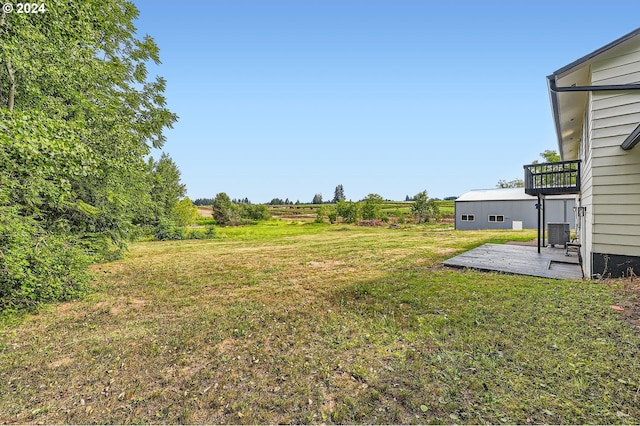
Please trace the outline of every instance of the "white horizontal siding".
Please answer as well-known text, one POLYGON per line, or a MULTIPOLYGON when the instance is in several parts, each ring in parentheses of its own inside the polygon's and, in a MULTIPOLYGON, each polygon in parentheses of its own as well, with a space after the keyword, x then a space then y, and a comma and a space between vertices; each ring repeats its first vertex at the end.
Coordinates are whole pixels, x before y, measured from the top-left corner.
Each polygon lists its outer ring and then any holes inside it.
POLYGON ((592 154, 598 158, 610 157, 621 156, 628 157, 629 152, 622 149, 620 144, 612 145, 607 145, 603 146, 599 144, 598 149, 592 154))
MULTIPOLYGON (((631 185, 640 185, 640 173, 636 173, 632 174, 625 173, 614 175, 605 172, 602 176, 599 176, 598 180, 599 184, 603 186, 612 185, 620 186, 631 185)), ((628 188, 624 193, 634 193, 632 192, 627 192, 628 188)), ((632 191, 636 190, 633 187, 632 191)), ((601 170, 606 168, 600 168, 601 170)))
POLYGON ((612 205, 604 204, 592 204, 592 211, 595 216, 596 214, 596 219, 594 219, 594 223, 599 222, 600 220, 599 215, 603 215, 619 217, 619 220, 615 223, 623 223, 622 221, 626 215, 633 214, 621 209, 619 204, 612 205))
MULTIPOLYGON (((604 245, 617 245, 625 247, 640 247, 640 236, 636 235, 611 234, 605 233, 594 233, 593 238, 593 251, 598 253, 608 253, 598 248, 597 246, 601 244, 604 245)), ((607 254, 626 254, 624 250, 619 250, 614 253, 609 253, 607 254)))
MULTIPOLYGON (((592 118, 596 122, 601 119, 605 119, 614 116, 622 116, 630 114, 635 114, 640 113, 640 102, 638 102, 634 99, 628 99, 628 103, 622 104, 622 105, 613 101, 609 106, 599 105, 599 109, 593 111, 592 118)), ((614 101, 619 98, 611 98, 610 100, 614 101)))
POLYGON ((610 55, 603 59, 594 61, 593 66, 593 70, 594 74, 602 72, 610 69, 614 69, 627 64, 635 62, 640 62, 640 45, 627 47, 624 51, 621 51, 614 55, 610 55))
MULTIPOLYGON (((630 125, 634 128, 640 123, 640 112, 631 113, 628 111, 623 114, 616 115, 612 116, 604 116, 603 118, 595 119, 593 121, 593 129, 605 129, 615 127, 630 125)), ((634 108, 640 108, 640 103, 636 104, 632 104, 634 108)), ((609 114, 613 111, 600 111, 609 114)), ((622 108, 621 112, 625 110, 622 108)))
MULTIPOLYGON (((604 197, 614 197, 622 199, 627 203, 632 202, 640 204, 640 197, 634 197, 637 193, 638 183, 634 184, 630 183, 626 184, 622 183, 616 183, 605 185, 600 182, 598 183, 600 184, 593 187, 593 194, 604 198, 599 198, 598 201, 603 202, 611 201, 613 203, 615 199, 605 200, 604 197)), ((626 176, 632 176, 631 174, 626 176)))
POLYGON ((626 84, 635 83, 640 81, 640 71, 636 70, 634 71, 630 71, 630 68, 636 66, 636 64, 630 64, 624 67, 620 67, 615 70, 611 70, 610 72, 620 71, 624 73, 622 74, 601 79, 596 81, 592 80, 592 84, 599 85, 622 84, 626 84))
MULTIPOLYGON (((594 204, 604 204, 618 206, 620 214, 627 213, 633 213, 637 212, 640 213, 640 197, 628 194, 608 194, 604 195, 594 195, 594 204)), ((598 187, 594 185, 594 192, 601 191, 598 187)))
POLYGON ((593 142, 600 138, 619 137, 619 143, 621 144, 628 135, 637 127, 640 122, 640 120, 636 122, 629 122, 625 124, 619 125, 615 125, 607 127, 593 129, 593 142))
POLYGON ((598 92, 598 97, 592 103, 592 107, 594 111, 594 114, 599 114, 595 111, 610 109, 632 105, 638 102, 639 94, 631 92, 614 91, 612 92, 598 92))
POLYGON ((640 48, 634 47, 615 56, 594 62, 592 66, 592 77, 591 75, 592 84, 618 84, 639 81, 640 69, 640 48))
MULTIPOLYGON (((592 175, 599 178, 601 177, 608 176, 614 178, 614 179, 619 176, 628 175, 630 171, 626 168, 617 167, 616 163, 614 165, 605 166, 601 166, 591 170, 592 175)), ((637 147, 633 149, 637 149, 637 147)))
POLYGON ((616 214, 599 214, 597 217, 597 222, 594 224, 605 224, 620 225, 620 223, 628 224, 632 226, 636 225, 640 225, 640 215, 632 214, 624 214, 618 213, 616 214))
MULTIPOLYGON (((638 163, 630 163, 626 160, 629 154, 625 155, 605 157, 594 157, 592 163, 593 168, 601 167, 614 166, 621 167, 625 168, 627 173, 631 173, 640 172, 640 169, 637 168, 638 163)), ((594 150, 594 156, 596 151, 594 150)))
MULTIPOLYGON (((591 220, 589 224, 592 234, 591 252, 607 254, 632 255, 640 255, 640 148, 625 152, 619 146, 640 123, 640 92, 617 92, 594 92, 591 97, 590 108, 592 130, 590 134, 591 162, 585 165, 583 176, 590 175, 588 199, 591 203, 591 220)), ((615 84, 628 84, 640 82, 640 45, 636 43, 636 46, 592 64, 591 85, 615 84)))
POLYGON ((599 244, 593 248, 593 252, 597 253, 618 255, 627 256, 635 256, 640 257, 640 246, 624 245, 617 243, 615 244, 599 244))
POLYGON ((598 234, 619 235, 627 236, 630 233, 634 235, 640 235, 640 225, 631 225, 627 224, 623 225, 611 224, 594 224, 594 233, 598 234))

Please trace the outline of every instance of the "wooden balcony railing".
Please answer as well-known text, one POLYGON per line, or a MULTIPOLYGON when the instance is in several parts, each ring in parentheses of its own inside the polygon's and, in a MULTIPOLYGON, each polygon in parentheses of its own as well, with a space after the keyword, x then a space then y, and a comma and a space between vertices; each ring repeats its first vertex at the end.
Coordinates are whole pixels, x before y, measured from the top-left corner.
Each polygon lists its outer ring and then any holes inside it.
POLYGON ((551 163, 530 164, 524 166, 525 176, 525 192, 530 195, 549 195, 572 194, 580 192, 580 159, 573 161, 566 161, 551 163))

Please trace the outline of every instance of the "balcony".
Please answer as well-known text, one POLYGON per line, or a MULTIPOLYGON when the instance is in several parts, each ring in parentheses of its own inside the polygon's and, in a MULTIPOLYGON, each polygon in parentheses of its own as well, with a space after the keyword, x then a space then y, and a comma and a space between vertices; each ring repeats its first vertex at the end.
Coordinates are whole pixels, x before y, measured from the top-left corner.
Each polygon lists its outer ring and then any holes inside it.
POLYGON ((580 192, 580 160, 574 161, 566 161, 551 163, 532 164, 524 166, 525 174, 525 193, 535 196, 542 195, 551 195, 574 194, 580 192))

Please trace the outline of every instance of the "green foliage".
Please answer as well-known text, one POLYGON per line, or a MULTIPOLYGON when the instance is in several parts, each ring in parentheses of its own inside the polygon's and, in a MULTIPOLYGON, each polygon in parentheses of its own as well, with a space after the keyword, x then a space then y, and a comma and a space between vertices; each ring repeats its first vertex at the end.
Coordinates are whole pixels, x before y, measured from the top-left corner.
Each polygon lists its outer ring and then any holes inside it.
POLYGON ((335 209, 332 209, 327 215, 329 220, 331 224, 333 224, 337 222, 337 213, 335 209))
POLYGON ((312 204, 321 204, 323 203, 323 199, 322 194, 318 193, 314 195, 312 202, 312 204))
POLYGON ((187 228, 183 226, 177 226, 166 222, 161 224, 156 228, 156 232, 154 236, 155 239, 160 241, 175 240, 202 239, 208 239, 215 238, 216 234, 215 227, 212 225, 208 225, 203 228, 187 228))
POLYGON ((0 207, 0 311, 10 311, 18 309, 37 307, 40 303, 71 299, 83 291, 88 280, 88 275, 86 271, 90 258, 83 252, 72 238, 46 232, 34 218, 22 216, 17 207, 5 207, 0 207))
POLYGON ((177 202, 173 208, 172 212, 172 216, 177 226, 186 226, 193 225, 198 220, 200 216, 197 208, 188 197, 177 202))
POLYGON ((499 180, 497 185, 496 186, 496 187, 501 189, 512 188, 522 188, 526 185, 524 185, 524 180, 519 178, 516 178, 510 181, 503 180, 499 180))
MULTIPOLYGON (((499 180, 496 186, 498 188, 522 188, 525 186, 523 178, 516 178, 510 181, 503 180, 499 180)), ((558 153, 554 150, 546 150, 538 155, 543 158, 545 163, 549 163, 560 162, 561 158, 558 153)), ((531 164, 539 164, 539 160, 534 160, 531 164)))
POLYGON ((325 206, 321 206, 317 208, 316 214, 315 223, 324 223, 324 219, 327 214, 328 214, 327 207, 325 206))
POLYGON ((194 205, 199 206, 211 206, 213 203, 213 199, 209 198, 198 198, 193 201, 193 203, 194 205))
POLYGON ((335 203, 345 200, 344 189, 343 185, 341 184, 337 186, 336 187, 334 191, 334 196, 332 202, 335 203))
POLYGON ((337 216, 341 218, 344 222, 352 224, 357 222, 360 218, 360 204, 350 201, 345 201, 343 200, 336 203, 336 212, 337 216))
POLYGON ((271 215, 268 210, 267 206, 259 204, 239 204, 239 211, 240 217, 244 219, 257 220, 267 220, 271 218, 271 215))
MULTIPOLYGON (((546 163, 551 163, 558 162, 562 161, 560 155, 554 150, 550 150, 548 149, 538 155, 542 158, 544 159, 546 163)), ((531 163, 534 164, 538 164, 539 162, 540 161, 536 160, 531 163)))
POLYGON ((126 0, 88 0, 71 4, 63 0, 51 0, 46 3, 46 14, 0 14, 0 208, 2 212, 4 245, 0 245, 2 266, 0 276, 2 297, 0 309, 20 305, 35 305, 42 301, 63 300, 80 290, 87 279, 82 271, 90 260, 109 259, 119 256, 128 241, 140 234, 139 226, 157 222, 163 212, 171 211, 161 198, 153 198, 152 181, 145 159, 152 147, 160 148, 165 140, 161 132, 178 118, 165 107, 163 78, 147 79, 146 63, 159 63, 158 48, 149 36, 138 38, 133 22, 138 13, 134 5, 126 0))
MULTIPOLYGON (((188 211, 184 207, 189 207, 193 205, 189 199, 188 204, 178 207, 179 199, 185 196, 186 190, 185 185, 180 183, 180 171, 168 154, 163 153, 157 162, 151 157, 148 161, 148 165, 150 170, 151 190, 151 200, 154 211, 154 221, 157 222, 168 219, 175 219, 179 225, 187 225, 191 223, 181 223, 178 221, 190 220, 188 211), (182 209, 182 213, 187 214, 180 217, 176 215, 176 208, 182 209)), ((195 213, 197 216, 197 208, 195 213)))
POLYGON ((219 225, 236 225, 240 223, 239 207, 233 203, 227 194, 223 192, 216 194, 212 207, 212 215, 213 217, 219 225))
POLYGON ((362 205, 361 215, 363 220, 368 220, 383 219, 384 216, 381 209, 384 199, 380 195, 371 193, 363 200, 362 205))
POLYGON ((431 220, 436 220, 440 218, 440 213, 438 205, 434 199, 429 199, 426 190, 416 194, 413 198, 414 202, 411 208, 411 213, 413 216, 416 223, 428 222, 431 220))

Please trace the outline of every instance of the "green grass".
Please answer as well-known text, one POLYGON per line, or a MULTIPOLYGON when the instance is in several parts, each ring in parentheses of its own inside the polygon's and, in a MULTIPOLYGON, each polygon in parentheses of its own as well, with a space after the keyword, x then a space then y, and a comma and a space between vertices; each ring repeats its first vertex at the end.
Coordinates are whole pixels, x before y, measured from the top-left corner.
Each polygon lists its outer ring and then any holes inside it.
POLYGON ((296 221, 274 220, 253 227, 219 228, 216 240, 141 243, 133 246, 127 260, 95 266, 94 292, 84 300, 52 306, 36 315, 4 320, 0 328, 0 422, 31 423, 621 423, 640 423, 640 336, 609 307, 613 302, 611 287, 595 282, 574 282, 451 270, 441 267, 441 261, 458 252, 489 242, 533 239, 531 231, 461 232, 417 225, 394 229, 300 223, 296 221))

